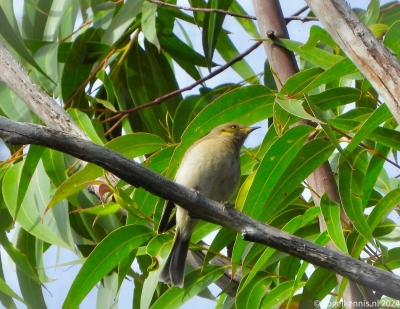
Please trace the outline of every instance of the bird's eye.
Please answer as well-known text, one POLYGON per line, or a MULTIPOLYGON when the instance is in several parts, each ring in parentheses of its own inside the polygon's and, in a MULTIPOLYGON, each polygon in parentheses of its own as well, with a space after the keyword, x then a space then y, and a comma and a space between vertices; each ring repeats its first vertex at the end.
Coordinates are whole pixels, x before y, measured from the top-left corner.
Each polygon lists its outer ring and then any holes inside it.
POLYGON ((232 124, 231 129, 237 129, 239 127, 237 125, 233 125, 232 124))

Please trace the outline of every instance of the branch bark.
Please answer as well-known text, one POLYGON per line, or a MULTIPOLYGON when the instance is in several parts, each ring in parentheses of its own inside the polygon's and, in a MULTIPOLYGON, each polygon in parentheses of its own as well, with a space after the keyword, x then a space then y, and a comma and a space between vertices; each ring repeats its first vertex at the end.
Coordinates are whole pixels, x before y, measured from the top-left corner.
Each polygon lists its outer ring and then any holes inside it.
POLYGON ((0 136, 6 142, 13 144, 35 144, 61 151, 85 161, 93 163, 104 168, 129 184, 142 187, 149 192, 162 198, 170 200, 186 209, 197 218, 223 226, 242 235, 245 240, 267 245, 281 251, 304 260, 317 266, 323 267, 341 275, 357 283, 370 288, 393 298, 400 299, 400 277, 391 273, 372 266, 343 254, 327 249, 275 228, 264 224, 230 207, 225 207, 219 203, 205 198, 199 194, 166 178, 115 152, 86 140, 81 139, 76 136, 38 125, 18 123, 0 116, 0 136))

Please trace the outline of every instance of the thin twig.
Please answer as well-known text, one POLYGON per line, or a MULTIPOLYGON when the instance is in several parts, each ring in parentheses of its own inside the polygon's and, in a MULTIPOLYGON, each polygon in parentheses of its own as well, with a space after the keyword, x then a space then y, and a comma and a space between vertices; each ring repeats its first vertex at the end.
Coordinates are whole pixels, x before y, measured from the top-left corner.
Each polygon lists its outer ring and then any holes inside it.
POLYGON ((194 83, 188 86, 181 89, 176 90, 158 98, 148 103, 126 110, 118 114, 108 118, 102 121, 104 123, 121 117, 121 114, 126 114, 122 118, 118 120, 116 124, 105 133, 105 135, 109 134, 112 130, 111 129, 117 125, 125 118, 126 118, 127 114, 155 105, 159 104, 168 99, 180 93, 190 90, 207 80, 208 80, 222 72, 237 62, 241 60, 255 49, 263 43, 261 42, 257 42, 253 45, 246 51, 217 69, 208 75, 198 80, 194 83))
POLYGON ((318 18, 316 17, 308 17, 294 16, 296 15, 293 16, 284 18, 287 23, 290 21, 292 21, 296 20, 304 22, 311 21, 318 21, 318 18))
POLYGON ((60 46, 63 43, 69 38, 79 31, 86 26, 91 24, 93 21, 94 20, 90 20, 88 21, 87 21, 81 25, 78 29, 70 34, 66 37, 62 39, 60 39, 58 43, 59 43, 60 46))
POLYGON ((213 13, 218 13, 232 16, 237 17, 243 18, 256 20, 256 18, 257 17, 244 14, 237 13, 226 11, 221 9, 203 8, 199 8, 185 7, 172 4, 156 0, 147 0, 148 2, 160 5, 188 11, 204 12, 213 13))
POLYGON ((395 7, 400 6, 400 3, 395 3, 385 8, 380 10, 380 14, 381 13, 388 11, 389 11, 395 7))
POLYGON ((297 11, 298 12, 293 13, 293 16, 297 16, 301 14, 307 10, 308 9, 309 9, 308 5, 305 6, 297 11))
MULTIPOLYGON (((254 16, 243 14, 228 11, 220 9, 206 8, 197 8, 180 6, 169 3, 164 2, 157 0, 146 0, 149 2, 155 4, 169 7, 182 10, 199 12, 212 13, 216 13, 228 15, 230 16, 242 18, 255 20, 258 19, 254 16)), ((287 22, 294 20, 298 20, 303 22, 310 21, 318 21, 318 18, 314 17, 305 17, 297 16, 306 10, 308 9, 308 5, 297 12, 292 16, 290 17, 286 17, 285 20, 287 22)))

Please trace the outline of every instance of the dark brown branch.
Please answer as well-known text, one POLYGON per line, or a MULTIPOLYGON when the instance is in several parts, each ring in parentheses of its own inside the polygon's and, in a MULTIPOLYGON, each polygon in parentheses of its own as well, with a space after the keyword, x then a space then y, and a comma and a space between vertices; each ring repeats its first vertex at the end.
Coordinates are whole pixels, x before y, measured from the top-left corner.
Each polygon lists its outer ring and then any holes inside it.
POLYGON ((339 274, 357 283, 396 299, 400 299, 400 276, 387 272, 346 255, 320 246, 262 223, 230 207, 225 207, 219 203, 205 198, 201 195, 166 178, 125 157, 118 153, 72 135, 37 125, 15 122, 0 116, 0 136, 6 142, 13 144, 35 144, 61 151, 81 159, 95 164, 102 167, 132 185, 142 187, 149 192, 162 198, 170 200, 186 209, 197 218, 223 226, 242 235, 245 240, 263 244, 339 274))

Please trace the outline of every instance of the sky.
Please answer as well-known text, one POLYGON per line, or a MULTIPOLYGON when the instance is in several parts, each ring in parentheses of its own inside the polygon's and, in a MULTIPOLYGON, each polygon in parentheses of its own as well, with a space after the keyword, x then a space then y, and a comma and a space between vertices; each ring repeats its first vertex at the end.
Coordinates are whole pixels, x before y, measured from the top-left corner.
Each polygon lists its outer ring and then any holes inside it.
MULTIPOLYGON (((49 267, 46 272, 49 277, 57 280, 52 283, 46 284, 48 291, 44 291, 45 299, 49 309, 59 308, 66 296, 69 287, 79 271, 80 265, 64 267, 54 267, 54 265, 59 265, 77 259, 76 255, 70 251, 52 246, 45 254, 45 266, 49 267)), ((234 17, 226 16, 224 24, 224 28, 232 34, 229 36, 240 52, 245 51, 253 43, 250 36, 240 27, 234 17)), ((292 40, 306 42, 309 34, 309 30, 312 25, 318 24, 318 22, 311 22, 303 23, 299 21, 291 21, 288 26, 289 34, 292 40)), ((232 70, 228 70, 206 82, 206 86, 213 87, 225 83, 233 83, 242 81, 241 77, 232 70)), ((13 265, 9 261, 2 247, 1 252, 3 267, 7 281, 14 290, 20 294, 13 265)), ((260 47, 245 58, 256 73, 262 72, 266 56, 263 48, 260 47)), ((132 302, 133 288, 133 283, 129 281, 125 280, 121 288, 118 309, 129 308, 132 302)), ((304 1, 280 0, 283 11, 285 17, 289 17, 305 5, 304 1)), ((201 31, 197 27, 184 23, 183 24, 188 33, 196 50, 202 53, 201 38, 201 31)), ((215 307, 215 303, 211 301, 195 297, 184 305, 182 308, 193 309, 206 309, 215 307)), ((247 147, 252 147, 259 144, 267 129, 266 123, 261 123, 262 129, 258 130, 252 134, 246 144, 247 147)), ((86 309, 90 309, 95 308, 97 291, 95 288, 82 303, 81 308, 86 309)), ((175 69, 180 87, 184 87, 193 82, 181 68, 177 67, 175 69)), ((251 1, 245 0, 239 0, 240 3, 249 15, 255 15, 251 1)), ((369 2, 366 0, 346 0, 353 7, 366 8, 369 2)), ((198 86, 192 90, 183 94, 184 96, 192 94, 198 93, 198 86)), ((214 60, 217 63, 225 63, 216 52, 214 60)), ((9 154, 0 150, 0 159, 3 160, 7 158, 9 154)), ((185 6, 190 6, 186 0, 178 0, 178 5, 185 6)), ((15 8, 22 7, 21 2, 15 2, 15 8)), ((25 308, 24 305, 16 301, 18 308, 25 308)), ((213 288, 212 292, 216 294, 220 292, 218 288, 213 288)), ((390 1, 381 1, 382 5, 390 1)), ((209 74, 205 69, 203 75, 209 74)), ((191 12, 184 11, 189 14, 191 12)))

